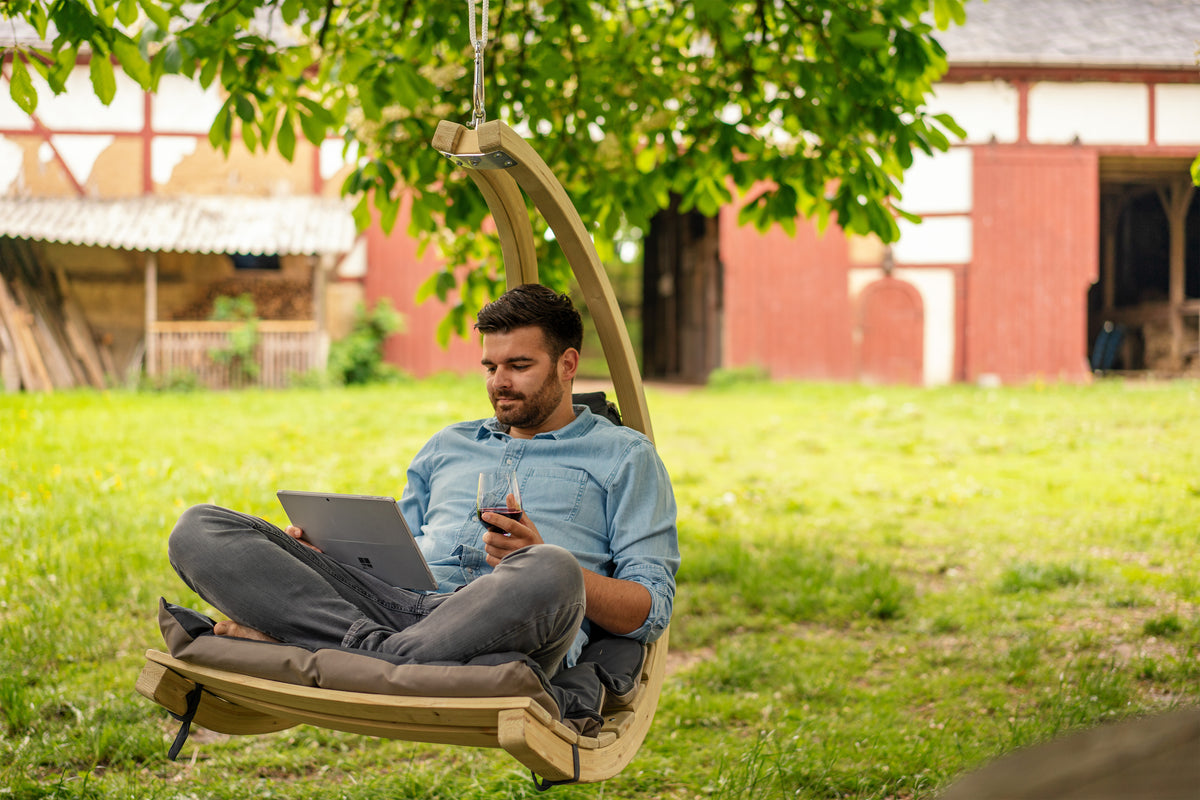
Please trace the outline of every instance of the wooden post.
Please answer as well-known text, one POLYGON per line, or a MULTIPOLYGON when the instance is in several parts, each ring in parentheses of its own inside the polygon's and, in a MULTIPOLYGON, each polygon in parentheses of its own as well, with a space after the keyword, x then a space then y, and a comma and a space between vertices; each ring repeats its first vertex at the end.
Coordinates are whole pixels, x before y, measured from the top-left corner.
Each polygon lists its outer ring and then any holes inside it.
POLYGON ((325 366, 325 356, 328 351, 328 339, 326 313, 326 298, 328 278, 335 266, 335 256, 326 253, 315 257, 313 261, 313 309, 315 328, 311 340, 308 369, 321 368, 325 366))
POLYGON ((1110 195, 1102 199, 1101 206, 1102 259, 1100 267, 1100 284, 1103 312, 1107 315, 1115 308, 1116 284, 1116 255, 1118 226, 1123 203, 1120 197, 1110 195))
POLYGON ((158 350, 155 327, 157 320, 157 253, 147 251, 145 265, 145 339, 146 373, 152 376, 157 375, 157 360, 158 350))
POLYGON ((1179 178, 1168 187, 1159 190, 1159 196, 1169 223, 1169 279, 1168 308, 1171 339, 1170 353, 1173 366, 1181 366, 1183 347, 1183 306, 1186 291, 1185 276, 1186 220, 1195 187, 1187 178, 1179 178))

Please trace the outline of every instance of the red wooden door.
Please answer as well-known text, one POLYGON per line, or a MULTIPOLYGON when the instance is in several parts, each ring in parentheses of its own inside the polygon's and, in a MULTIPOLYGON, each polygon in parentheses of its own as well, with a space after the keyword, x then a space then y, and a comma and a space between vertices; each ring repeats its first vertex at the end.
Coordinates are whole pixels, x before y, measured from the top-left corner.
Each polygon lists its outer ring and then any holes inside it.
POLYGON ((911 284, 892 277, 885 277, 865 287, 859 296, 858 321, 858 348, 857 371, 859 380, 867 383, 920 385, 923 381, 924 315, 922 298, 911 284))
POLYGON ((1006 382, 1023 382, 1042 376, 1052 380, 1084 380, 1091 374, 1087 361, 1087 291, 1097 279, 1099 266, 1099 184, 1097 151, 1075 146, 1051 147, 984 146, 974 149, 973 257, 967 273, 965 319, 965 377, 972 381, 990 373, 1006 382))

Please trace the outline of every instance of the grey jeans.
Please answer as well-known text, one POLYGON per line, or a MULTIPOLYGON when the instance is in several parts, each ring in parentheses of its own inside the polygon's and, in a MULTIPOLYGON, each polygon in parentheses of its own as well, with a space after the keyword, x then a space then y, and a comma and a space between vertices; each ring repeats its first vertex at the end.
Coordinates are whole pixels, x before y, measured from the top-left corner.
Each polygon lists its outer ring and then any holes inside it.
POLYGON ((484 654, 515 651, 528 655, 552 676, 570 649, 584 616, 583 576, 577 560, 569 551, 554 545, 536 545, 511 553, 492 571, 454 592, 431 594, 392 587, 364 570, 340 563, 301 544, 279 528, 257 517, 212 505, 197 505, 183 512, 167 543, 170 563, 188 586, 231 619, 283 641, 312 648, 342 646, 391 654, 407 662, 464 661, 484 654))

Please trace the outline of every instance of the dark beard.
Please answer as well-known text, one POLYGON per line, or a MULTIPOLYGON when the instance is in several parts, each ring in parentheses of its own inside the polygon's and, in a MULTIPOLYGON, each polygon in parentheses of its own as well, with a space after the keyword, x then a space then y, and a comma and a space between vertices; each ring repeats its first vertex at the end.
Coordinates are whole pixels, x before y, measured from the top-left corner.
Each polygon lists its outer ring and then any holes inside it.
POLYGON ((497 420, 503 425, 525 429, 538 427, 555 412, 563 397, 564 391, 557 379, 556 371, 552 371, 544 382, 531 397, 511 393, 499 394, 491 393, 489 398, 496 413, 497 420), (501 412, 497 405, 498 399, 512 399, 521 401, 520 405, 510 410, 501 412))

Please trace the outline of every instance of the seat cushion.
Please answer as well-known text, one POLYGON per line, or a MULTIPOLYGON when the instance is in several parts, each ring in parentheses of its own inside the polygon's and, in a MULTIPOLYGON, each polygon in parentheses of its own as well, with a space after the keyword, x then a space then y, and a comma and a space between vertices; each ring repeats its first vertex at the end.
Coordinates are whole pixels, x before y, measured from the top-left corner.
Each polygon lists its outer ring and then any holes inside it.
POLYGON ((564 717, 543 673, 536 663, 520 653, 500 653, 479 657, 465 663, 398 664, 388 655, 335 647, 313 650, 295 645, 218 636, 213 633, 214 621, 201 613, 160 599, 158 621, 170 655, 197 665, 290 684, 354 692, 421 697, 529 697, 548 711, 555 720, 564 717))

